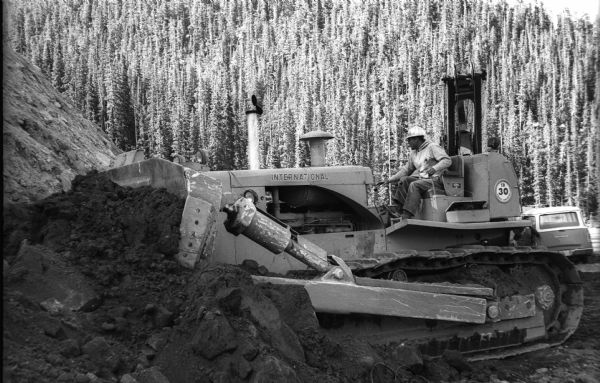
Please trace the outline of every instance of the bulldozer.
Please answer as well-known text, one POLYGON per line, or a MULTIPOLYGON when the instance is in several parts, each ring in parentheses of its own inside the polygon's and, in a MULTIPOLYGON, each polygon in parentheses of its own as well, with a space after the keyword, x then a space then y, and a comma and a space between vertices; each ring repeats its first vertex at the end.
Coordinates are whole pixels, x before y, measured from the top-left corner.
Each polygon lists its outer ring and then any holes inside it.
MULTIPOLYGON (((494 149, 485 153, 482 143, 482 122, 481 91, 486 72, 444 76, 446 111, 444 145, 453 163, 443 176, 444 190, 435 190, 423 201, 420 210, 412 219, 397 219, 389 214, 389 206, 369 206, 369 191, 375 184, 372 169, 360 166, 327 166, 325 148, 331 134, 321 131, 310 132, 300 137, 310 146, 311 166, 302 168, 259 169, 257 158, 249 159, 250 169, 226 171, 205 171, 157 158, 144 160, 131 154, 108 171, 112 180, 120 186, 165 188, 185 199, 177 258, 182 265, 192 268, 216 262, 238 265, 254 265, 254 283, 302 285, 308 293, 322 330, 335 337, 362 337, 375 344, 395 342, 414 345, 425 355, 436 357, 448 350, 458 350, 471 360, 505 357, 561 344, 576 330, 583 310, 583 289, 577 270, 565 256, 542 247, 516 246, 515 237, 532 222, 520 219, 521 208, 517 176, 509 160, 494 149)), ((262 111, 253 97, 254 110, 248 111, 249 142, 258 142, 256 121, 262 111)), ((252 156, 259 152, 249 149, 252 156)))

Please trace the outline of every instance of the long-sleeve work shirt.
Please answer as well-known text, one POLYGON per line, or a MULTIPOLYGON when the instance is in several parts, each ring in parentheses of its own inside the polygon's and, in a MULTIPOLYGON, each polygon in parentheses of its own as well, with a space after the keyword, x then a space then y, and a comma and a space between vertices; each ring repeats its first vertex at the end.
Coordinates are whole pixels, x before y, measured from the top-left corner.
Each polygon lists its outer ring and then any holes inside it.
POLYGON ((451 165, 451 160, 448 155, 442 147, 427 140, 416 150, 412 150, 410 156, 408 163, 403 166, 396 174, 389 178, 388 182, 395 182, 404 176, 410 175, 421 178, 420 174, 424 174, 428 169, 432 168, 436 171, 433 176, 438 176, 447 168, 451 165))

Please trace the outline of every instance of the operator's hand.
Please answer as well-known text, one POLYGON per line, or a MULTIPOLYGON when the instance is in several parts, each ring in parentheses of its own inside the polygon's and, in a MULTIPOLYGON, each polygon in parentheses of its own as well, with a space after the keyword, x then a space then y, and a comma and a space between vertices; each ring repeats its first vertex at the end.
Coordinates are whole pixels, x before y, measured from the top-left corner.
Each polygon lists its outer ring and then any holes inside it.
POLYGON ((431 168, 427 169, 425 173, 429 176, 431 176, 435 174, 436 170, 434 168, 431 168))

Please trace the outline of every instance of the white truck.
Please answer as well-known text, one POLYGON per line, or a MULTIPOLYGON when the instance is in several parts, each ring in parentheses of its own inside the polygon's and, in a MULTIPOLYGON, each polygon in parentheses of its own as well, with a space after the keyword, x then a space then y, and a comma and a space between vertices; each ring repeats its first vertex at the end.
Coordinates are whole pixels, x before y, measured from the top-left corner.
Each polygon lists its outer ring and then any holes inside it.
POLYGON ((523 208, 522 218, 531 220, 533 224, 531 234, 531 239, 534 244, 545 246, 548 250, 560 252, 572 259, 574 261, 586 261, 588 257, 593 254, 593 248, 590 233, 582 218, 581 209, 571 206, 560 206, 557 207, 523 208))

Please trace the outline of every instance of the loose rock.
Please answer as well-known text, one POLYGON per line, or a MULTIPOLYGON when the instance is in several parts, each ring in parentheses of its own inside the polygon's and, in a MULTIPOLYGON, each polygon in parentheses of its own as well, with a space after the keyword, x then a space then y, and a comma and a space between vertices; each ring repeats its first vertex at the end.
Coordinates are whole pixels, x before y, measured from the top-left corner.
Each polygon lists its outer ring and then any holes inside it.
POLYGON ((61 322, 57 319, 49 317, 39 316, 40 320, 39 326, 43 329, 45 334, 53 338, 60 339, 66 339, 66 334, 64 330, 61 325, 61 322))
POLYGON ((146 343, 149 347, 155 351, 159 351, 162 347, 166 342, 165 335, 161 334, 153 334, 147 339, 146 343))
POLYGON ((258 366, 256 371, 251 380, 251 383, 271 383, 288 382, 290 383, 299 382, 298 376, 290 366, 284 362, 272 356, 267 356, 258 366))
POLYGON ((226 318, 220 315, 214 315, 214 313, 208 313, 200 323, 196 332, 192 339, 191 344, 194 351, 195 352, 210 360, 223 353, 229 351, 236 349, 238 345, 235 336, 234 332, 226 318))
POLYGON ((599 380, 599 376, 593 376, 587 373, 579 373, 575 378, 575 383, 597 383, 599 380))
POLYGON ((140 382, 149 383, 170 383, 169 379, 166 378, 161 372, 158 367, 154 366, 154 367, 149 368, 136 373, 132 374, 136 381, 140 382))
POLYGON ((64 306, 61 302, 54 298, 50 298, 40 303, 40 306, 51 314, 56 315, 60 313, 64 310, 64 306))
POLYGON ((234 363, 232 367, 233 367, 233 369, 240 378, 245 379, 246 379, 253 370, 252 366, 243 358, 236 358, 234 363))
POLYGON ((89 356, 91 360, 99 366, 99 371, 106 369, 112 372, 119 366, 120 360, 119 356, 114 352, 112 348, 103 337, 96 337, 85 344, 82 348, 83 353, 89 356))
POLYGON ((81 355, 81 351, 79 345, 77 341, 73 339, 67 339, 63 341, 62 340, 60 347, 60 354, 68 358, 73 357, 75 357, 81 355))
POLYGON ((138 382, 133 376, 129 374, 124 374, 119 381, 121 383, 138 383, 138 382))

